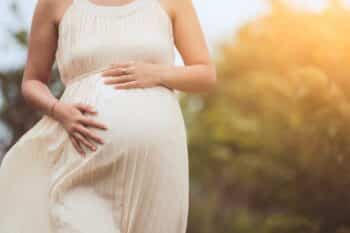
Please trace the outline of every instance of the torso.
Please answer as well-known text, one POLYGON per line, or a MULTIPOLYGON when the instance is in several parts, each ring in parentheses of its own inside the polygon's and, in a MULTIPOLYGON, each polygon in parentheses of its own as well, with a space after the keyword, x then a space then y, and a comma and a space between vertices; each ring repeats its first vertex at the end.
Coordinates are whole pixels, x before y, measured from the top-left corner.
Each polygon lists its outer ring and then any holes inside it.
POLYGON ((121 8, 99 7, 88 0, 75 0, 74 4, 67 9, 59 25, 59 36, 56 56, 62 80, 66 87, 60 101, 70 103, 82 102, 94 106, 98 113, 95 116, 97 121, 105 122, 108 128, 102 136, 107 140, 110 148, 126 149, 149 148, 155 145, 173 144, 179 142, 182 149, 186 143, 185 127, 180 106, 174 89, 161 85, 143 88, 116 89, 104 83, 100 72, 95 72, 113 63, 129 61, 143 61, 173 65, 174 61, 174 48, 171 21, 160 4, 159 0, 138 0, 121 8))
POLYGON ((58 24, 58 37, 56 55, 56 61, 60 72, 61 78, 64 84, 78 79, 79 76, 103 69, 113 63, 123 62, 132 60, 153 63, 173 64, 174 58, 174 49, 172 25, 172 20, 168 13, 161 4, 160 0, 134 0, 126 4, 114 6, 106 6, 102 4, 98 4, 89 0, 75 0, 68 5, 58 24))

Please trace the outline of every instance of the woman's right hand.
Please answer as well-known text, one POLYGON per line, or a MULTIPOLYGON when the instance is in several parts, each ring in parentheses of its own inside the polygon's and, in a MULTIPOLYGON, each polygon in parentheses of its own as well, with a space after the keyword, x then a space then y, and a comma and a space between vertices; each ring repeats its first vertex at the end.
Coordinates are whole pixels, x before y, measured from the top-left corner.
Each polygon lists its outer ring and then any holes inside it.
POLYGON ((92 141, 96 142, 100 144, 104 144, 103 140, 92 132, 87 128, 89 126, 105 130, 108 128, 105 125, 92 119, 84 114, 85 112, 88 113, 95 114, 97 113, 92 106, 82 103, 76 103, 70 104, 59 101, 56 105, 52 114, 54 118, 58 120, 67 131, 72 142, 76 150, 83 156, 85 156, 85 153, 82 147, 83 144, 93 151, 97 149, 95 145, 92 141))

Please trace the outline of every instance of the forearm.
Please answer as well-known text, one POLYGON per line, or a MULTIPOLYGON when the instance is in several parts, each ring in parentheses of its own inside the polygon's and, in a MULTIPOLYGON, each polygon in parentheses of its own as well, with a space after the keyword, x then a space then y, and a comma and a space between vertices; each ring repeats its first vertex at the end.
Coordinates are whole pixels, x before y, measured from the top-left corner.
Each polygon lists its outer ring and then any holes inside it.
POLYGON ((50 111, 53 105, 58 99, 54 96, 52 94, 50 90, 46 84, 39 80, 26 80, 22 82, 21 90, 22 94, 26 102, 30 104, 32 107, 41 112, 49 116, 53 116, 52 115, 50 111))
POLYGON ((189 65, 187 66, 167 66, 163 67, 162 76, 160 79, 160 84, 165 86, 171 88, 186 92, 206 92, 211 90, 215 86, 216 80, 216 68, 212 65, 189 65))

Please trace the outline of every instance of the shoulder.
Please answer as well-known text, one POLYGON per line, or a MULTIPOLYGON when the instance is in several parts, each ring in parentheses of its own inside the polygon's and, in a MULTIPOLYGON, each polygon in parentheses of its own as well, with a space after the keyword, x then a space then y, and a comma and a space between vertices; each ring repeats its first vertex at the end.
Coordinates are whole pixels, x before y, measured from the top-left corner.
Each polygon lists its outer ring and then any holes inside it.
POLYGON ((191 8, 193 7, 193 3, 192 0, 156 0, 160 2, 160 3, 167 12, 172 19, 175 19, 177 14, 186 9, 191 8))
POLYGON ((57 1, 53 0, 38 0, 36 3, 34 12, 32 18, 32 25, 36 27, 36 26, 41 27, 46 26, 48 25, 53 26, 55 18, 54 17, 56 10, 57 1))
POLYGON ((57 6, 59 6, 60 1, 54 0, 38 0, 36 4, 36 9, 40 11, 42 13, 47 13, 48 15, 54 11, 57 6))
POLYGON ((41 19, 43 19, 46 23, 50 22, 50 23, 54 21, 57 10, 57 6, 59 5, 59 1, 55 0, 38 0, 35 7, 34 17, 41 19))
POLYGON ((177 15, 178 15, 184 12, 184 11, 193 10, 194 8, 193 1, 191 0, 158 0, 167 10, 171 18, 175 19, 177 15))
POLYGON ((74 0, 38 0, 36 4, 36 13, 41 15, 45 17, 46 21, 49 21, 55 24, 59 23, 60 20, 65 11, 68 7, 73 1, 74 0))

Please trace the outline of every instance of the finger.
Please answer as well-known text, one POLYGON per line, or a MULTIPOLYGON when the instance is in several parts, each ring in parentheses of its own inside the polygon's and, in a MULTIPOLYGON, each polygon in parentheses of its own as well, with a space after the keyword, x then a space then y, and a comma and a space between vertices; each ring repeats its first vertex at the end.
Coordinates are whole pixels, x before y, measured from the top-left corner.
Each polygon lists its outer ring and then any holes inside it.
POLYGON ((101 73, 103 78, 103 76, 113 76, 125 74, 125 71, 122 69, 127 69, 136 64, 136 61, 126 61, 128 62, 124 62, 116 63, 112 64, 101 73))
POLYGON ((75 136, 70 135, 70 139, 74 147, 78 152, 79 153, 83 156, 85 155, 85 153, 82 148, 80 144, 76 138, 73 137, 75 136))
POLYGON ((136 63, 137 62, 132 60, 130 61, 122 62, 111 64, 111 66, 109 67, 114 68, 127 67, 136 63))
POLYGON ((95 114, 97 113, 96 109, 92 106, 84 103, 76 103, 75 105, 79 110, 83 110, 82 111, 91 113, 95 114))
POLYGON ((123 70, 115 68, 113 68, 102 72, 102 77, 111 76, 116 76, 123 75, 124 71, 123 73, 123 70))
POLYGON ((142 86, 138 83, 140 82, 134 81, 129 81, 131 82, 127 82, 120 84, 115 85, 114 88, 119 89, 123 89, 138 88, 142 86))
POLYGON ((76 128, 76 130, 85 136, 88 137, 101 144, 104 144, 104 142, 101 138, 94 134, 89 130, 81 125, 78 125, 76 128))
POLYGON ((123 70, 121 69, 129 67, 129 66, 134 63, 127 62, 125 63, 121 63, 111 64, 108 68, 103 71, 102 71, 101 75, 104 76, 114 76, 118 75, 123 74, 123 70))
POLYGON ((95 151, 96 151, 97 147, 96 149, 96 146, 89 141, 80 134, 78 132, 74 132, 74 134, 73 134, 75 137, 76 138, 80 141, 79 142, 87 146, 90 150, 95 151))
POLYGON ((83 116, 83 117, 79 119, 79 123, 80 122, 88 126, 94 127, 96 128, 105 129, 103 130, 107 129, 107 126, 90 118, 83 116))
POLYGON ((134 76, 129 74, 130 75, 124 75, 117 77, 106 78, 104 81, 105 84, 111 84, 122 83, 130 81, 134 81, 135 80, 134 76))
POLYGON ((114 68, 107 70, 103 71, 102 73, 102 77, 111 76, 119 76, 131 74, 134 72, 135 68, 133 66, 129 66, 127 67, 120 67, 114 68))

